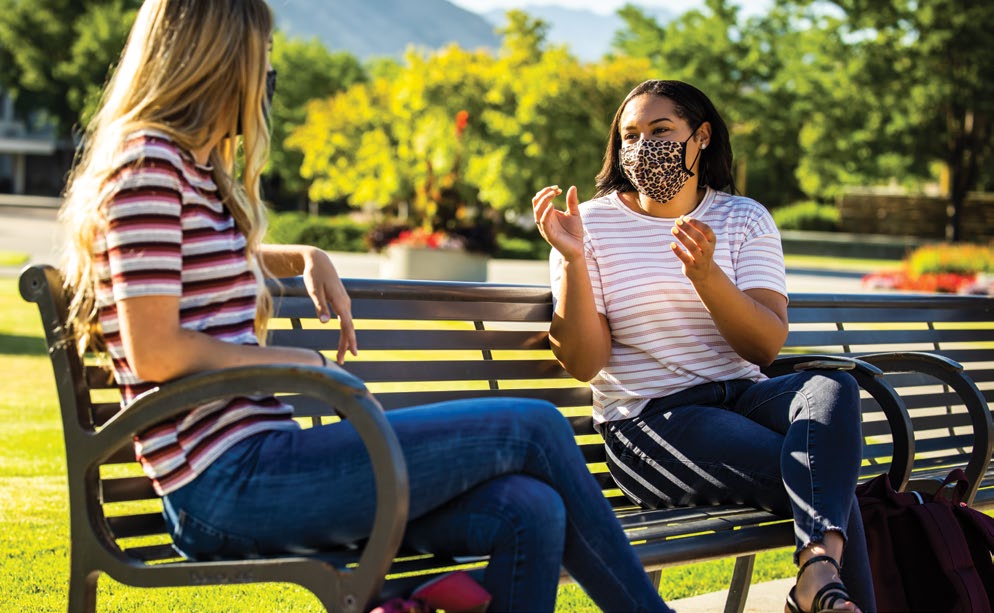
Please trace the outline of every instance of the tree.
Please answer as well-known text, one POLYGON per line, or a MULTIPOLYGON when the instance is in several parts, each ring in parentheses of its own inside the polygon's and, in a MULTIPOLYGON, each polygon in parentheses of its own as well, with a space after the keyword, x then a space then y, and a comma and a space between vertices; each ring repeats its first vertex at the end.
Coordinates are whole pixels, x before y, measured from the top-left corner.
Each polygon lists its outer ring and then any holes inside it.
POLYGON ((59 134, 69 136, 87 110, 92 111, 112 65, 117 61, 141 0, 0 0, 0 82, 14 94, 18 108, 22 110, 44 110, 53 121, 59 134))
POLYGON ((316 39, 309 40, 289 39, 280 31, 274 35, 271 63, 278 73, 278 85, 271 112, 271 152, 268 177, 270 183, 283 198, 299 201, 305 197, 310 184, 301 177, 300 169, 304 159, 301 151, 287 145, 287 137, 306 120, 306 105, 312 100, 326 98, 366 80, 366 73, 356 57, 346 52, 331 53, 316 39))
POLYGON ((647 58, 651 61, 655 78, 682 80, 698 87, 712 100, 728 125, 737 164, 736 173, 737 188, 768 204, 781 204, 797 197, 801 193, 795 175, 798 156, 797 136, 801 121, 793 103, 796 96, 786 89, 774 89, 771 84, 780 76, 783 65, 776 45, 785 29, 757 19, 743 21, 739 16, 737 7, 728 0, 707 0, 704 9, 688 11, 664 26, 631 4, 618 11, 626 27, 617 33, 613 45, 615 52, 623 56, 647 58))
POLYGON ((893 160, 904 157, 906 161, 895 165, 920 171, 934 161, 941 161, 948 170, 952 214, 947 223, 947 239, 960 240, 960 215, 967 193, 978 186, 992 158, 994 107, 994 63, 989 61, 990 49, 994 48, 994 14, 986 4, 977 0, 891 0, 887 3, 864 0, 837 0, 822 2, 779 0, 782 6, 818 7, 833 6, 840 10, 845 20, 846 54, 858 56, 861 69, 850 75, 853 96, 873 100, 880 113, 865 119, 863 126, 885 142, 888 156, 893 160))
MULTIPOLYGON (((797 185, 807 197, 819 200, 832 200, 850 187, 887 183, 897 176, 908 187, 922 184, 929 172, 909 156, 896 152, 893 144, 903 137, 895 128, 904 122, 906 101, 892 99, 894 92, 878 85, 885 80, 871 69, 872 49, 857 44, 848 21, 837 11, 827 11, 823 5, 777 7, 756 24, 766 52, 764 64, 769 66, 757 105, 753 107, 765 121, 781 127, 773 131, 780 145, 769 140, 766 152, 784 170, 790 168, 797 185)), ((780 180, 775 173, 767 178, 772 181, 780 180)))
POLYGON ((645 60, 624 58, 586 66, 559 47, 546 48, 542 23, 512 10, 504 35, 504 44, 496 56, 484 51, 467 51, 454 46, 427 54, 408 52, 403 65, 386 67, 381 76, 309 107, 306 122, 290 136, 289 144, 304 151, 303 176, 312 179, 311 198, 346 198, 355 206, 373 205, 388 210, 408 208, 416 223, 443 230, 467 221, 528 214, 535 191, 546 184, 575 182, 590 196, 601 163, 607 130, 619 99, 650 73, 645 60), (463 125, 457 137, 457 117, 463 125))

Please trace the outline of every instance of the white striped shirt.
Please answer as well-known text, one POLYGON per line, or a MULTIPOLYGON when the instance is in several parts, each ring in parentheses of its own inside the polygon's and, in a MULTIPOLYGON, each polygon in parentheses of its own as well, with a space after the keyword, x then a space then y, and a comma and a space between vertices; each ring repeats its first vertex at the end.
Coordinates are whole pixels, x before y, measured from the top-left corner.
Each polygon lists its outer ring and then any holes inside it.
MULTIPOLYGON (((584 225, 584 248, 597 311, 607 318, 613 340, 608 364, 592 379, 594 423, 636 417, 651 399, 669 395, 702 383, 735 379, 763 380, 759 367, 741 358, 723 338, 689 280, 682 272, 682 263, 671 251, 673 219, 656 218, 631 211, 615 193, 579 205, 584 225)), ((784 263, 779 233, 768 211, 754 200, 709 189, 699 206, 688 216, 708 224, 716 234, 714 260, 740 290, 769 289, 787 296, 784 263)), ((562 257, 554 249, 550 257, 553 293, 558 294, 562 271, 562 257)))

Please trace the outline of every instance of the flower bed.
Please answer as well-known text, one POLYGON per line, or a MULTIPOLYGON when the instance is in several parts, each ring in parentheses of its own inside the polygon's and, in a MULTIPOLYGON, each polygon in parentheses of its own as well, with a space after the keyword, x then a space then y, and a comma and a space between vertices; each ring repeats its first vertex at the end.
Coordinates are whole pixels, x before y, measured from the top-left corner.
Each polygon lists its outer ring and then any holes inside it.
POLYGON ((882 290, 994 295, 994 247, 964 244, 960 245, 939 244, 920 247, 906 257, 900 270, 867 274, 862 280, 863 286, 872 290, 882 290))

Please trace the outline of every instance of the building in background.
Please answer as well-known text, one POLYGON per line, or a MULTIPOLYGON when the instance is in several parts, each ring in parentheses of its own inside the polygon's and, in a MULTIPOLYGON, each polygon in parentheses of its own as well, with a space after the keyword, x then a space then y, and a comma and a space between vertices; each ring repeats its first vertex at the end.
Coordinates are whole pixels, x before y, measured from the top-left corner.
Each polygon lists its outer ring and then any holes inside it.
POLYGON ((0 194, 36 195, 53 196, 58 194, 72 154, 72 144, 60 145, 52 127, 34 116, 25 117, 16 113, 13 98, 0 86, 0 194))

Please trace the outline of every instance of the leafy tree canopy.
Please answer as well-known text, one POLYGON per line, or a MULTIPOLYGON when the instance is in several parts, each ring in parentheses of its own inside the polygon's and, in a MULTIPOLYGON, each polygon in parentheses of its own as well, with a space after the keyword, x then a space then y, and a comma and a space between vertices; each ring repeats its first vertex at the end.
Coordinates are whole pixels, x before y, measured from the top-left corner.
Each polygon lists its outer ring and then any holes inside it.
POLYGON ((43 109, 61 134, 68 137, 86 111, 92 111, 112 65, 116 63, 141 0, 0 0, 0 83, 12 91, 21 110, 43 109))

